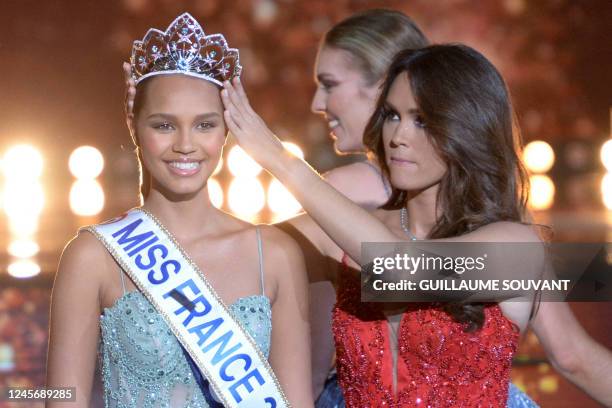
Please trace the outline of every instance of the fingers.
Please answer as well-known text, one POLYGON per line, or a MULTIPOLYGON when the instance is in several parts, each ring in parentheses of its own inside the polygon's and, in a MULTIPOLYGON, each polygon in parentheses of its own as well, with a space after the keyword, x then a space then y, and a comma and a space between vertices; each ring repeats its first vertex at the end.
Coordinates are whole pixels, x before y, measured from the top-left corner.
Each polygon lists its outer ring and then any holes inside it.
POLYGON ((131 67, 130 63, 126 62, 123 62, 122 68, 123 68, 125 82, 127 86, 131 78, 131 67))
POLYGON ((237 91, 234 87, 230 81, 226 81, 224 84, 228 96, 231 103, 241 114, 241 115, 246 117, 249 113, 239 95, 237 91))
POLYGON ((130 117, 134 116, 133 110, 136 91, 135 87, 131 86, 129 86, 129 87, 126 94, 126 106, 125 104, 126 114, 130 117))
POLYGON ((254 113, 254 112, 251 106, 243 86, 240 80, 240 77, 235 77, 233 80, 233 84, 232 84, 236 91, 238 96, 241 100, 241 102, 243 105, 246 111, 250 113, 254 113))
POLYGON ((136 91, 136 87, 135 82, 131 75, 131 66, 128 62, 124 62, 122 67, 123 69, 126 88, 125 105, 124 107, 126 115, 129 119, 133 117, 133 108, 136 91))
POLYGON ((223 114, 224 116, 225 121, 229 131, 231 134, 236 135, 240 130, 238 126, 235 122, 229 110, 225 110, 223 114))
POLYGON ((228 89, 223 89, 221 92, 222 101, 225 107, 224 116, 226 112, 231 117, 232 121, 237 127, 241 128, 243 123, 245 122, 244 117, 241 111, 237 107, 234 102, 231 98, 228 89))

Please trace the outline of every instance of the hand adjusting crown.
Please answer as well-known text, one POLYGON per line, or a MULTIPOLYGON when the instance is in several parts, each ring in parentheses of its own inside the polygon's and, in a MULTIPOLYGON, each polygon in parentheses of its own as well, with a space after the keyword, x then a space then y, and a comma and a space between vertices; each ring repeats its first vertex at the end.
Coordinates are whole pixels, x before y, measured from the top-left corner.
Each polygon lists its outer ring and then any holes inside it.
POLYGON ((204 79, 221 86, 223 81, 228 80, 240 75, 242 68, 239 63, 239 53, 237 49, 229 48, 223 34, 206 35, 198 22, 188 13, 184 13, 175 19, 165 32, 154 29, 149 29, 142 41, 134 41, 131 58, 132 76, 137 84, 145 78, 156 75, 179 73, 204 79))

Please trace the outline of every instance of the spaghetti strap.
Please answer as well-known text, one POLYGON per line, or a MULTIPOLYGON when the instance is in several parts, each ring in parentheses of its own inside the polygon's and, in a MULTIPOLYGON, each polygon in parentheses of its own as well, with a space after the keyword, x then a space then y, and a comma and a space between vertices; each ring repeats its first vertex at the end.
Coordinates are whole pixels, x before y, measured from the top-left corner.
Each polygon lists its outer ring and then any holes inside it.
POLYGON ((262 246, 261 235, 260 231, 259 226, 255 226, 256 231, 258 248, 259 262, 259 266, 260 276, 262 295, 265 295, 265 290, 263 269, 263 255, 262 246))
POLYGON ((120 276, 123 290, 123 293, 125 296, 126 292, 124 277, 124 273, 121 267, 117 268, 119 269, 120 276))

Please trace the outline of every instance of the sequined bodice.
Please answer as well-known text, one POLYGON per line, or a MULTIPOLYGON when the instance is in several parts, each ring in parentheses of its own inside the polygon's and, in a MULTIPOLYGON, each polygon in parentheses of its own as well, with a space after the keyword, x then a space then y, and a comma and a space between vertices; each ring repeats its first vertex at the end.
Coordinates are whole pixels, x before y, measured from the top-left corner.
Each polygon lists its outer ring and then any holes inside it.
MULTIPOLYGON (((128 292, 117 301, 113 307, 106 309, 100 319, 101 329, 100 355, 104 387, 105 407, 208 407, 186 360, 181 347, 161 316, 141 292, 128 292)), ((253 338, 266 357, 269 355, 271 332, 271 308, 268 298, 262 295, 255 295, 239 299, 229 306, 229 310, 253 338)))
POLYGON ((352 277, 350 272, 343 268, 339 274, 337 303, 333 312, 333 331, 336 344, 338 377, 348 408, 407 407, 506 407, 511 362, 518 345, 519 333, 510 321, 503 315, 499 306, 493 303, 485 308, 485 319, 482 329, 472 333, 465 333, 463 325, 453 321, 440 305, 411 303, 402 315, 397 335, 397 385, 394 393, 393 382, 393 363, 390 346, 391 336, 386 318, 377 303, 361 303, 359 280, 352 277))

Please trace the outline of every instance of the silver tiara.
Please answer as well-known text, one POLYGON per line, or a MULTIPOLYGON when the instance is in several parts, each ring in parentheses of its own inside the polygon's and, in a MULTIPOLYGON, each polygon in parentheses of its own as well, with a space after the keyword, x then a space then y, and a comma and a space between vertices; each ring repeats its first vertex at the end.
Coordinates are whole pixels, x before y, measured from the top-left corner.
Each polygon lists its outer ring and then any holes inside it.
POLYGON ((237 49, 229 48, 223 34, 206 35, 199 23, 188 13, 184 13, 175 19, 164 32, 152 28, 147 32, 142 41, 134 41, 130 60, 132 71, 132 76, 137 84, 144 79, 154 75, 171 74, 182 74, 202 78, 223 87, 222 82, 240 75, 242 68, 239 62, 239 53, 237 49))

